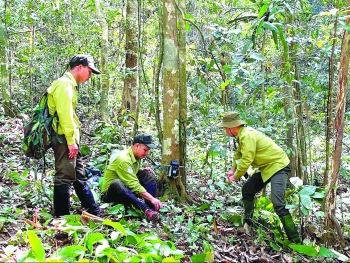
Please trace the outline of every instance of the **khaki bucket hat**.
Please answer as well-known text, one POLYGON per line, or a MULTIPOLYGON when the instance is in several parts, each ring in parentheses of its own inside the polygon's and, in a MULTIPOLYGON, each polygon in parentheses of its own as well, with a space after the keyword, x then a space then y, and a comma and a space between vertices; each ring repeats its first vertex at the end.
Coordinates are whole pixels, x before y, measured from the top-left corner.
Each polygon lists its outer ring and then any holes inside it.
POLYGON ((217 124, 218 127, 227 128, 231 128, 239 126, 246 124, 246 122, 240 119, 239 113, 237 112, 228 112, 224 114, 223 119, 220 123, 217 124))

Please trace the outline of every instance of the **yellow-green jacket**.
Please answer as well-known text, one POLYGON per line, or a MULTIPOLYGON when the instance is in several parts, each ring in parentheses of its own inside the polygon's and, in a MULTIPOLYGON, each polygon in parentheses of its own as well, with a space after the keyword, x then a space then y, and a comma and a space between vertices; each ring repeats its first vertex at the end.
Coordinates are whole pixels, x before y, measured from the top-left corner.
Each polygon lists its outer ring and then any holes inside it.
POLYGON ((81 124, 77 116, 75 111, 77 106, 78 98, 77 83, 74 77, 70 72, 66 72, 62 77, 54 81, 51 86, 47 89, 48 95, 48 105, 51 116, 56 112, 57 112, 58 119, 54 117, 53 123, 53 127, 54 131, 58 134, 64 135, 67 141, 67 145, 72 145, 75 143, 79 144, 80 136, 80 130, 81 124))
POLYGON ((282 169, 288 165, 290 161, 286 153, 270 138, 258 131, 250 127, 241 127, 236 139, 238 146, 234 156, 233 165, 236 168, 234 176, 237 179, 243 176, 248 169, 250 165, 254 168, 259 168, 264 182, 265 182, 270 178, 278 171, 282 169))
POLYGON ((145 188, 141 185, 136 175, 140 168, 140 164, 141 160, 140 159, 136 159, 132 151, 131 146, 129 148, 120 152, 113 161, 109 164, 107 168, 104 172, 104 182, 102 186, 102 192, 106 192, 112 182, 116 179, 120 179, 124 184, 128 188, 134 193, 137 194, 141 193, 146 192, 145 188))

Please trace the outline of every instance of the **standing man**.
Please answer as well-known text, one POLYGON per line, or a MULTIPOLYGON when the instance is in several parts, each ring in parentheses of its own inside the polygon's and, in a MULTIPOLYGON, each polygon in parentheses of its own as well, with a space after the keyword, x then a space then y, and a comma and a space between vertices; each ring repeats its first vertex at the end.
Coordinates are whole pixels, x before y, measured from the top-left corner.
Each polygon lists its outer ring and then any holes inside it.
POLYGON ((102 188, 102 201, 109 203, 120 203, 126 206, 134 205, 137 208, 143 211, 146 215, 148 220, 159 220, 159 215, 158 211, 162 207, 162 203, 156 197, 157 185, 153 170, 149 168, 140 169, 141 160, 146 157, 150 149, 156 147, 153 143, 150 135, 146 134, 139 134, 134 137, 132 146, 127 149, 120 152, 107 168, 104 173, 104 182, 102 188))
POLYGON ((242 188, 242 195, 245 213, 245 222, 250 225, 252 224, 252 219, 254 208, 254 201, 255 195, 259 192, 269 183, 271 183, 271 199, 275 212, 280 218, 288 238, 291 242, 298 243, 302 243, 297 229, 289 212, 285 207, 284 196, 288 179, 288 175, 291 170, 289 166, 290 161, 286 153, 271 139, 255 129, 246 126, 246 122, 241 120, 237 112, 228 112, 223 115, 223 120, 216 126, 225 128, 227 134, 231 137, 235 137, 238 145, 233 160, 233 166, 227 174, 228 181, 231 183, 236 180, 245 175, 250 165, 254 168, 259 168, 259 171, 253 174, 245 183, 242 188))
POLYGON ((54 210, 57 217, 70 214, 70 187, 72 182, 76 193, 87 212, 96 215, 102 211, 97 205, 90 189, 88 185, 82 158, 79 152, 80 136, 80 130, 81 124, 76 114, 76 109, 78 101, 78 83, 84 83, 90 79, 91 73, 98 74, 102 73, 95 67, 93 57, 89 55, 76 55, 69 61, 70 70, 61 77, 52 83, 48 90, 48 106, 51 115, 57 114, 53 121, 53 131, 52 139, 55 162, 54 191, 54 210))

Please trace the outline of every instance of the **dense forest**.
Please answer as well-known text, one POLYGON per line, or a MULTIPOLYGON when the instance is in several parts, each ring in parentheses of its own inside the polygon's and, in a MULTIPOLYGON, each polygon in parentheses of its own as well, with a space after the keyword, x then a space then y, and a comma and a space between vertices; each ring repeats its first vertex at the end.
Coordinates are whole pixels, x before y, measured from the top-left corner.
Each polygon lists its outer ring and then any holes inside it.
POLYGON ((347 94, 350 46, 350 0, 218 0, 164 0, 160 1, 138 0, 85 1, 3 0, 0 4, 0 223, 0 262, 230 262, 350 262, 350 199, 349 184, 350 161, 349 114, 347 94), (102 75, 93 75, 89 81, 79 86, 79 101, 77 113, 82 124, 82 139, 80 147, 86 166, 101 171, 102 177, 91 176, 89 182, 96 201, 105 213, 95 218, 80 212, 78 196, 72 191, 72 215, 55 218, 52 213, 54 162, 52 150, 48 151, 44 159, 33 160, 23 154, 23 126, 31 118, 33 110, 48 87, 68 69, 68 61, 76 54, 91 54, 102 75), (288 154, 292 169, 285 199, 303 240, 301 244, 290 244, 269 198, 269 185, 255 200, 254 220, 258 223, 250 232, 244 228, 241 189, 245 178, 230 184, 226 178, 235 150, 234 141, 216 126, 226 111, 237 111, 247 124, 272 138, 288 154), (143 161, 143 165, 154 167, 160 188, 159 198, 164 204, 159 222, 148 222, 137 209, 102 203, 100 189, 103 173, 115 152, 129 146, 135 133, 151 133, 157 145, 143 161), (165 169, 173 159, 180 163, 180 177, 170 178, 165 169))

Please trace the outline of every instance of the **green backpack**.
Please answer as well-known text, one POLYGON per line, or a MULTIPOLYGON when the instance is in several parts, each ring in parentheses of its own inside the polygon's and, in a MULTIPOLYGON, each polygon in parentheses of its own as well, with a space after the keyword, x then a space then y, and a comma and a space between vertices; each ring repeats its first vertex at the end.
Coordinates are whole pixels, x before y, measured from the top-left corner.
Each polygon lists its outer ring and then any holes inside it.
POLYGON ((23 146, 24 154, 28 157, 36 159, 42 158, 45 154, 52 146, 51 136, 53 131, 52 126, 53 119, 56 114, 54 116, 50 116, 47 102, 48 98, 48 93, 46 92, 41 99, 39 103, 34 110, 32 119, 28 123, 24 125, 24 131, 23 146))

